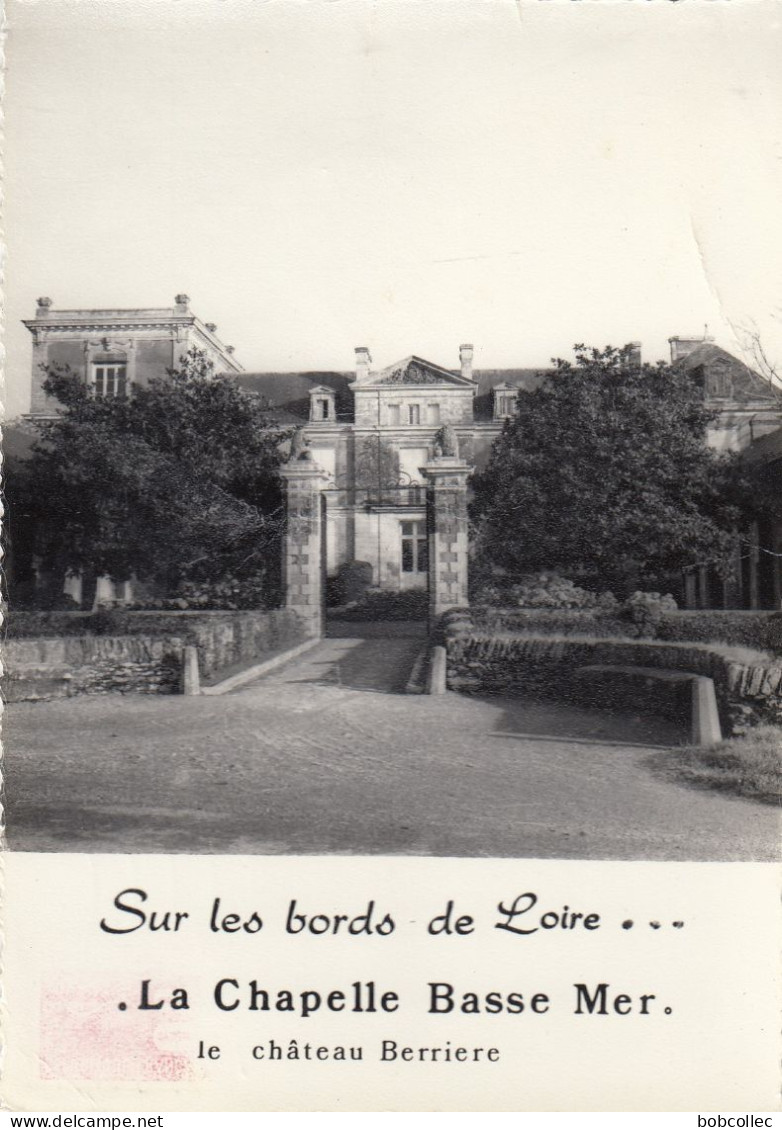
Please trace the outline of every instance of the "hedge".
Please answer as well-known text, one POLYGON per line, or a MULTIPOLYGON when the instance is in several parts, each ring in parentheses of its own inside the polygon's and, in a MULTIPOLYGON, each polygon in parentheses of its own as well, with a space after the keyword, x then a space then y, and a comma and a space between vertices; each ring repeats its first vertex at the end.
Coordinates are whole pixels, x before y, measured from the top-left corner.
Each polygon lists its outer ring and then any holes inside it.
MULTIPOLYGON (((735 610, 680 610, 663 614, 656 630, 655 638, 666 641, 716 643, 782 652, 782 612, 735 610)), ((539 635, 560 635, 570 637, 632 638, 634 633, 632 624, 614 615, 588 610, 550 610, 480 606, 469 611, 472 623, 480 632, 511 632, 539 635)))
POLYGON ((592 636, 596 635, 624 637, 628 635, 629 624, 616 617, 591 610, 501 608, 489 606, 480 606, 470 611, 470 618, 477 631, 488 633, 531 633, 537 635, 592 636))
POLYGON ((343 621, 353 622, 376 621, 418 621, 427 619, 429 601, 428 592, 423 590, 380 591, 374 590, 365 593, 360 601, 351 605, 328 609, 328 615, 343 621))
POLYGON ((782 652, 782 613, 778 612, 739 610, 682 610, 663 616, 657 634, 657 639, 674 641, 715 642, 773 651, 782 652))

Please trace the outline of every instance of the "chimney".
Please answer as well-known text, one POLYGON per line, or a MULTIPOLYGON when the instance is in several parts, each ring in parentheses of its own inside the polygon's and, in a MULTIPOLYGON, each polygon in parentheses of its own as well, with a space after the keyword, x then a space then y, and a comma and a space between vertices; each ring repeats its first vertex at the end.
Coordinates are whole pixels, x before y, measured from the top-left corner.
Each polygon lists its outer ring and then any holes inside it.
POLYGON ((627 368, 640 369, 642 365, 642 342, 634 341, 627 344, 622 351, 624 362, 627 368))
POLYGON ((710 344, 714 342, 714 338, 705 333, 702 337, 683 337, 675 336, 668 339, 671 352, 671 363, 674 364, 681 359, 689 355, 702 344, 706 343, 710 344))
POLYGON ((461 373, 462 377, 469 380, 473 379, 472 365, 473 361, 473 345, 469 344, 461 344, 459 352, 460 357, 461 373))
POLYGON ((372 360, 368 347, 355 347, 356 365, 356 379, 359 381, 368 377, 370 373, 370 367, 372 360))
POLYGON ((48 316, 53 301, 47 297, 39 297, 37 301, 36 318, 44 318, 48 316))
POLYGON ((175 296, 175 312, 184 314, 189 312, 189 296, 185 294, 179 294, 175 296))

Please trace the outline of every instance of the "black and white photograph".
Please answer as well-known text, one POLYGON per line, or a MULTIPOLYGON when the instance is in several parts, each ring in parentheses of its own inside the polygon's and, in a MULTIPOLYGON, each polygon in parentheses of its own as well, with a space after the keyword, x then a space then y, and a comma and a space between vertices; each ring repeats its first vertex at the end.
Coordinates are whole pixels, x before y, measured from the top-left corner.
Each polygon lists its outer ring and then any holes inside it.
POLYGON ((5 40, 4 749, 9 1109, 157 1110, 679 1110, 772 1109, 779 1047, 768 1023, 778 983, 770 892, 779 858, 782 731, 782 386, 780 5, 776 2, 568 3, 558 0, 111 0, 9 0, 5 40), (288 1063, 256 1093, 224 1048, 256 1019, 255 1061, 314 1036, 329 1050, 314 1067, 288 1063), (634 1072, 596 1074, 590 1057, 666 1055, 680 1063, 653 1094, 634 1072), (330 1066, 362 1038, 379 1046, 382 1099, 356 1067, 330 1066), (541 1074, 528 1094, 514 1085, 521 1009, 541 1074), (215 1019, 203 1020, 186 981, 203 944, 215 1019), (427 987, 403 1019, 362 1014, 404 1011, 392 971, 427 987), (478 985, 458 984, 437 965, 446 941, 478 985), (684 1009, 646 984, 656 962, 690 1004, 684 1009), (40 997, 15 1036, 15 980, 40 997), (503 948, 540 954, 541 973, 506 967, 503 948), (44 920, 62 920, 63 952, 52 965, 44 920), (567 1096, 555 1071, 586 1055, 567 1096), (256 956, 276 928, 274 961, 256 956), (445 1070, 460 1039, 465 1063, 445 1070))

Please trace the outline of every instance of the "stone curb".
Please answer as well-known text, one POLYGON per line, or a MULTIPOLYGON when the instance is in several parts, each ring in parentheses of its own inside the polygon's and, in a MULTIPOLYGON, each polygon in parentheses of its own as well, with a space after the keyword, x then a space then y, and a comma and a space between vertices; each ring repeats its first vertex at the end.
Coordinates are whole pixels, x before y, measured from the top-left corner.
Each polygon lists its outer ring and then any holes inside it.
POLYGON ((323 641, 319 636, 300 644, 267 660, 255 663, 247 667, 222 681, 208 686, 202 685, 200 691, 201 695, 222 695, 255 679, 298 657, 323 641))
POLYGON ((445 646, 436 646, 431 649, 430 660, 426 691, 430 695, 437 695, 446 693, 447 687, 447 655, 445 646))
POLYGON ((426 688, 429 659, 429 645, 427 643, 416 656, 409 676, 404 689, 404 694, 416 694, 420 695, 426 693, 426 688))

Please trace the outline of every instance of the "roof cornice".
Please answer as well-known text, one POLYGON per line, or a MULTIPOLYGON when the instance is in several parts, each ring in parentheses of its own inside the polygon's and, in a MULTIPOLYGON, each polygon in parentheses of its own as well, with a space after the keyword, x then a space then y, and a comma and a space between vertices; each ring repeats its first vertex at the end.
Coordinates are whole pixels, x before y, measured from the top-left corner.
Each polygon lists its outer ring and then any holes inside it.
POLYGON ((169 328, 178 326, 195 324, 195 318, 172 318, 166 319, 141 319, 137 320, 125 319, 88 320, 80 319, 55 321, 51 320, 23 320, 23 324, 33 333, 54 330, 58 331, 75 330, 80 332, 113 330, 150 329, 169 328))
POLYGON ((170 331, 188 327, 194 328, 220 356, 222 363, 233 372, 239 374, 244 373, 244 368, 216 335, 194 314, 179 314, 166 310, 148 311, 107 313, 95 312, 95 316, 91 318, 92 311, 57 311, 55 315, 30 319, 22 319, 23 324, 36 339, 41 332, 114 333, 163 330, 170 331))

